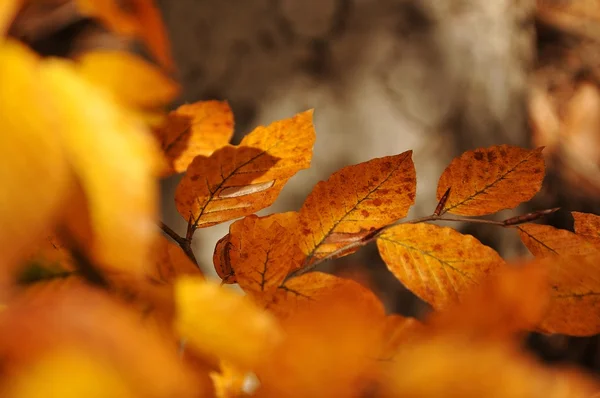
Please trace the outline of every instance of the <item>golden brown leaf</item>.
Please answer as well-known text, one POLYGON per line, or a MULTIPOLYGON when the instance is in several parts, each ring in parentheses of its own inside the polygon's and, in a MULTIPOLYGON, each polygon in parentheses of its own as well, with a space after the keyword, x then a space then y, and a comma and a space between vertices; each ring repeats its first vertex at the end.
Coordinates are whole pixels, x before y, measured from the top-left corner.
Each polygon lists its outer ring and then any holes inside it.
POLYGON ((230 235, 227 234, 217 242, 213 255, 213 263, 217 274, 222 280, 222 284, 230 284, 237 283, 237 280, 231 264, 230 252, 233 247, 230 242, 230 235))
POLYGON ((289 272, 300 266, 305 257, 298 245, 296 229, 288 227, 297 223, 297 212, 290 212, 262 217, 251 215, 235 222, 230 227, 227 254, 237 282, 244 291, 254 296, 279 287, 289 272))
POLYGON ((575 233, 580 236, 581 236, 590 242, 596 245, 600 245, 600 216, 594 214, 578 212, 571 212, 572 215, 575 221, 574 225, 575 233))
POLYGON ((556 368, 552 370, 547 369, 530 357, 523 354, 513 347, 498 340, 486 341, 472 341, 456 335, 442 336, 414 341, 398 350, 389 370, 387 381, 382 384, 381 396, 393 397, 431 398, 447 396, 466 398, 488 397, 493 398, 533 398, 542 397, 565 398, 579 398, 590 397, 599 388, 595 381, 573 371, 569 372, 556 368))
POLYGON ((600 281, 600 256, 597 252, 595 255, 581 256, 571 256, 549 257, 542 260, 542 265, 548 268, 551 291, 551 295, 549 307, 545 317, 539 327, 543 332, 558 333, 579 336, 587 336, 600 333, 600 281))
POLYGON ((104 87, 114 93, 118 100, 133 108, 143 108, 148 109, 166 106, 178 94, 178 86, 158 69, 139 57, 125 52, 99 50, 83 54, 78 60, 79 71, 83 76, 96 84, 104 87))
MULTIPOLYGON (((139 396, 151 398, 162 398, 174 396, 195 397, 199 393, 197 379, 182 363, 177 355, 176 345, 163 339, 151 329, 141 326, 136 316, 128 309, 119 305, 104 293, 87 286, 75 278, 70 278, 33 285, 7 304, 6 308, 0 312, 0 353, 4 370, 10 372, 25 371, 38 361, 53 353, 55 349, 65 347, 76 347, 80 353, 93 361, 108 365, 139 396)), ((92 382, 89 377, 82 374, 83 380, 71 380, 71 382, 92 382)), ((81 388, 97 386, 93 384, 81 388)))
POLYGON ((462 234, 451 228, 423 223, 418 224, 402 224, 386 230, 377 240, 380 254, 390 270, 408 289, 438 310, 459 301, 465 292, 484 281, 489 275, 497 270, 505 262, 494 250, 482 244, 472 236, 462 234))
POLYGON ((527 224, 517 227, 518 232, 521 239, 524 244, 531 252, 534 256, 539 257, 570 255, 584 255, 597 253, 598 249, 594 244, 588 242, 583 237, 566 230, 558 229, 548 225, 532 224, 527 224))
POLYGON ((184 172, 196 156, 200 155, 208 157, 215 151, 227 145, 232 137, 234 130, 234 121, 231 109, 227 102, 215 101, 201 101, 190 104, 184 104, 169 114, 167 119, 163 125, 154 131, 170 167, 165 171, 165 175, 184 172))
POLYGON ((111 0, 76 0, 81 13, 85 15, 99 19, 110 29, 121 35, 135 37, 143 40, 154 57, 167 69, 173 69, 173 63, 166 31, 161 18, 160 13, 153 0, 127 0, 123 1, 111 0))
POLYGON ((545 166, 541 148, 531 150, 505 145, 469 151, 454 159, 445 170, 439 180, 437 190, 437 200, 441 199, 447 189, 452 188, 442 214, 446 212, 462 215, 475 216, 490 214, 506 209, 514 208, 521 203, 529 200, 540 190, 545 173, 545 166))
POLYGON ((105 92, 77 75, 74 66, 64 61, 52 60, 45 63, 42 76, 52 93, 53 111, 61 121, 60 132, 65 151, 73 170, 78 178, 86 197, 90 221, 94 237, 92 242, 82 239, 96 261, 104 266, 136 273, 141 272, 148 259, 151 244, 157 231, 154 225, 157 209, 157 182, 155 176, 160 158, 157 149, 138 119, 116 105, 105 92))
POLYGON ((376 308, 383 314, 382 304, 372 291, 354 281, 321 272, 311 272, 288 280, 277 287, 263 293, 253 295, 254 300, 282 318, 305 308, 312 308, 320 306, 322 302, 329 300, 333 296, 345 297, 349 300, 355 300, 358 306, 365 306, 369 308, 376 308))
POLYGON ((0 44, 0 129, 0 156, 2 163, 0 170, 0 183, 3 188, 0 197, 0 243, 0 277, 26 255, 31 245, 36 245, 43 237, 44 232, 56 222, 59 216, 61 203, 67 195, 71 178, 61 143, 50 126, 55 126, 56 121, 47 105, 47 101, 51 98, 50 92, 44 89, 39 73, 39 65, 35 55, 16 42, 8 41, 0 44))
POLYGON ((312 111, 306 111, 291 118, 273 123, 267 127, 260 126, 244 138, 239 147, 227 146, 215 152, 209 157, 197 156, 191 164, 177 188, 175 199, 178 211, 187 220, 191 218, 196 227, 208 227, 219 223, 251 214, 272 204, 275 200, 283 186, 294 174, 310 165, 315 135, 312 120, 312 111))
POLYGON ((308 265, 350 244, 358 242, 375 230, 404 217, 415 200, 416 180, 414 165, 411 158, 412 150, 398 155, 374 159, 364 163, 346 167, 336 172, 326 181, 319 182, 306 199, 300 211, 299 219, 301 236, 300 241, 301 248, 308 257, 308 265))
POLYGON ((176 301, 177 307, 176 328, 179 334, 196 350, 205 355, 214 355, 244 369, 251 369, 264 359, 269 357, 271 351, 281 338, 281 331, 278 324, 271 314, 259 308, 248 299, 232 291, 201 279, 189 277, 182 277, 176 283, 176 301))

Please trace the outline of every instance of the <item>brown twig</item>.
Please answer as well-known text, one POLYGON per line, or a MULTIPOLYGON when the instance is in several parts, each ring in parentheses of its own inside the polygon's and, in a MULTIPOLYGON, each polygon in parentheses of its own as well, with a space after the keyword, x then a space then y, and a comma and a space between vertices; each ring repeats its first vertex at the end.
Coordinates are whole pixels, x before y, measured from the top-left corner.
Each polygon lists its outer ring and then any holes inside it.
POLYGON ((158 223, 165 234, 169 236, 172 240, 176 242, 191 261, 200 269, 200 267, 196 259, 191 247, 192 239, 191 240, 193 234, 189 234, 189 223, 188 226, 188 231, 185 238, 176 233, 176 232, 163 222, 162 221, 158 223))

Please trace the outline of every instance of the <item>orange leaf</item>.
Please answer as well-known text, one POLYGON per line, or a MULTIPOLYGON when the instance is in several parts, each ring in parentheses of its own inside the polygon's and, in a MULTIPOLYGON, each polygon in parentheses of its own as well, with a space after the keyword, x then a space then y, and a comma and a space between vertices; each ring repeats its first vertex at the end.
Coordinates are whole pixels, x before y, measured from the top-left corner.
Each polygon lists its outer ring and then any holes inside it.
POLYGON ((232 245, 228 249, 229 263, 241 288, 252 295, 259 295, 280 285, 291 270, 299 267, 305 257, 297 243, 296 229, 289 226, 297 224, 297 212, 282 213, 259 218, 253 214, 235 222, 230 227, 228 244, 232 245))
POLYGON ((571 212, 572 215, 575 221, 574 225, 575 233, 580 236, 581 236, 590 242, 599 245, 600 243, 600 216, 592 214, 579 212, 571 212))
POLYGON ((161 234, 157 239, 153 246, 153 252, 151 256, 153 261, 148 263, 149 265, 146 275, 152 280, 156 282, 171 284, 175 281, 176 277, 184 275, 202 276, 200 269, 191 261, 179 246, 169 241, 161 234))
POLYGON ((544 319, 539 325, 539 329, 545 332, 556 333, 578 336, 588 336, 600 333, 600 281, 600 257, 598 253, 590 256, 577 256, 549 257, 541 260, 541 264, 548 268, 551 298, 548 310, 544 319))
POLYGON ((490 214, 506 209, 513 208, 524 202, 529 200, 540 190, 545 173, 545 168, 542 153, 542 148, 531 150, 505 145, 465 152, 459 157, 454 159, 445 170, 439 180, 437 190, 438 201, 450 187, 451 191, 442 213, 448 212, 461 215, 476 216, 490 214))
POLYGON ((533 224, 527 224, 516 227, 523 243, 531 252, 535 257, 543 257, 563 255, 584 255, 596 253, 598 248, 584 239, 583 237, 566 230, 555 228, 547 225, 533 224))
POLYGON ((281 338, 281 331, 278 324, 271 314, 259 308, 246 297, 240 295, 230 290, 197 278, 185 277, 178 279, 175 288, 175 293, 177 308, 176 328, 180 335, 184 338, 199 352, 206 355, 214 355, 244 369, 251 369, 266 358, 268 358, 271 351, 281 338))
POLYGON ((102 86, 113 92, 118 99, 133 108, 158 108, 166 105, 177 95, 179 88, 173 81, 163 75, 161 71, 139 57, 125 52, 100 50, 84 53, 78 60, 79 71, 82 75, 98 85, 102 86))
POLYGON ((215 152, 209 157, 197 156, 191 164, 177 188, 175 199, 178 211, 187 221, 191 218, 195 227, 208 227, 219 223, 251 214, 272 204, 275 200, 283 186, 296 172, 309 166, 315 137, 312 121, 312 111, 307 111, 288 119, 276 122, 267 127, 260 126, 242 140, 239 147, 227 146, 215 152))
POLYGON ((356 302, 369 308, 378 308, 383 315, 382 304, 372 291, 351 280, 320 272, 311 272, 288 280, 277 287, 258 295, 252 296, 256 301, 279 316, 285 317, 301 309, 319 306, 321 302, 328 300, 333 296, 352 297, 356 302))
POLYGON ((112 30, 124 36, 132 36, 142 39, 155 58, 160 62, 162 66, 170 70, 174 67, 166 31, 161 18, 160 13, 153 0, 128 0, 124 2, 115 0, 76 0, 81 13, 85 15, 99 19, 112 30))
POLYGON ((4 36, 16 14, 22 1, 23 0, 4 0, 0 2, 0 37, 4 37, 4 36))
POLYGON ((170 169, 166 170, 166 174, 180 173, 185 171, 196 156, 201 155, 208 157, 215 151, 227 145, 232 137, 234 124, 232 111, 227 102, 213 101, 200 101, 195 103, 182 105, 176 110, 170 113, 164 125, 155 130, 155 134, 170 165, 170 169))
MULTIPOLYGON (((374 159, 364 163, 346 167, 336 172, 326 181, 319 182, 306 199, 300 211, 299 219, 301 233, 300 244, 310 264, 333 253, 347 245, 359 242, 373 231, 404 217, 415 200, 416 180, 414 165, 411 158, 412 150, 398 155, 374 159)), ((351 254, 347 252, 340 255, 351 254)))
POLYGON ((459 301, 464 293, 484 280, 504 263, 501 257, 492 249, 482 244, 472 236, 462 234, 451 228, 423 223, 419 224, 402 224, 386 230, 376 241, 382 258, 392 273, 410 290, 435 308, 440 309, 459 301))
POLYGON ((424 329, 424 325, 416 319, 411 317, 406 317, 396 314, 386 316, 383 329, 383 342, 382 351, 380 357, 384 360, 389 360, 393 359, 395 353, 398 348, 405 344, 409 344, 413 339, 417 338, 424 329))

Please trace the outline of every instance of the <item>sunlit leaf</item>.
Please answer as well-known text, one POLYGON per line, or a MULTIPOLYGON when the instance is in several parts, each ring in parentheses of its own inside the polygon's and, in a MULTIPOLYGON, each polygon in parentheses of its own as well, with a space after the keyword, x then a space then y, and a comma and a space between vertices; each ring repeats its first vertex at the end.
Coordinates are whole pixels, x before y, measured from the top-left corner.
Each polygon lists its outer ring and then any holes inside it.
POLYGON ((231 109, 227 102, 215 101, 200 101, 190 104, 184 104, 169 114, 164 124, 155 130, 155 134, 169 165, 169 169, 165 171, 165 175, 184 172, 196 156, 200 155, 208 157, 215 151, 227 145, 233 134, 234 121, 231 109))
POLYGON ((575 233, 578 235, 583 237, 590 242, 600 246, 600 216, 592 214, 579 212, 571 212, 572 215, 575 221, 574 225, 575 233))
POLYGON ((114 93, 117 98, 125 104, 135 108, 156 108, 165 106, 178 94, 178 86, 168 78, 157 68, 138 57, 125 52, 101 50, 86 52, 78 60, 79 72, 94 83, 108 89, 114 93))
MULTIPOLYGON (((228 245, 226 255, 240 287, 250 294, 259 294, 277 287, 281 284, 290 271, 299 267, 305 257, 298 245, 296 232, 297 218, 297 213, 291 212, 259 218, 254 215, 249 216, 237 221, 230 226, 228 245)), ((223 266, 217 267, 223 269, 223 266)))
POLYGON ((266 127, 260 126, 244 138, 239 147, 227 146, 215 152, 210 157, 196 156, 176 190, 175 200, 179 213, 187 220, 191 219, 196 227, 208 227, 229 220, 245 216, 271 205, 275 200, 283 186, 294 174, 310 165, 315 135, 312 120, 312 111, 307 111, 288 119, 276 122, 266 127))
POLYGON ((462 234, 451 228, 422 223, 420 224, 403 224, 388 229, 378 238, 377 243, 381 255, 391 272, 411 291, 437 309, 459 301, 465 292, 484 281, 492 273, 505 262, 494 250, 482 244, 472 236, 462 234))
POLYGON ((595 255, 581 256, 554 256, 543 259, 542 264, 548 268, 551 298, 547 314, 539 327, 543 332, 558 333, 579 336, 588 336, 600 333, 600 281, 600 257, 597 252, 595 255))
POLYGON ((44 65, 42 76, 52 91, 55 115, 61 119, 60 134, 69 160, 86 196, 94 242, 87 242, 95 260, 107 267, 125 269, 134 273, 140 271, 148 259, 150 247, 156 232, 154 224, 157 208, 157 183, 154 177, 158 166, 159 155, 151 138, 138 120, 114 104, 106 93, 77 75, 73 66, 65 61, 51 60, 44 65))
POLYGON ((565 255, 584 255, 596 253, 599 249, 593 244, 589 242, 583 237, 566 230, 558 229, 548 225, 532 224, 525 224, 517 227, 519 235, 522 241, 535 257, 543 257, 565 255))
POLYGON ((453 160, 443 173, 438 182, 437 195, 438 200, 443 196, 447 189, 452 188, 442 214, 447 212, 455 214, 473 216, 491 214, 501 210, 513 208, 530 199, 540 190, 545 173, 545 167, 541 148, 531 150, 505 145, 500 145, 466 152, 453 160))
POLYGON ((110 29, 121 35, 135 37, 143 40, 154 57, 167 69, 173 69, 173 62, 165 27, 161 18, 160 13, 153 0, 128 0, 124 1, 110 0, 76 0, 79 9, 82 14, 99 19, 110 29))
POLYGON ((10 268, 24 256, 28 250, 43 238, 43 233, 57 221, 61 209, 61 205, 68 193, 70 177, 62 145, 54 130, 58 124, 47 102, 53 97, 42 85, 38 61, 33 54, 17 43, 10 41, 0 44, 0 150, 2 165, 0 172, 0 183, 2 187, 0 198, 0 241, 3 242, 0 252, 0 275, 10 268))
POLYGON ((257 307, 248 298, 215 284, 207 282, 197 278, 183 277, 176 282, 176 301, 177 307, 176 328, 180 335, 196 350, 205 355, 214 355, 233 364, 246 369, 251 369, 258 363, 269 356, 271 351, 281 338, 281 332, 278 324, 271 314, 257 307))
POLYGON ((326 181, 319 182, 306 199, 300 211, 299 217, 301 237, 301 248, 308 257, 310 264, 350 244, 359 242, 375 230, 404 217, 415 200, 416 180, 414 165, 411 158, 412 150, 398 155, 374 159, 364 163, 346 167, 336 172, 326 181))

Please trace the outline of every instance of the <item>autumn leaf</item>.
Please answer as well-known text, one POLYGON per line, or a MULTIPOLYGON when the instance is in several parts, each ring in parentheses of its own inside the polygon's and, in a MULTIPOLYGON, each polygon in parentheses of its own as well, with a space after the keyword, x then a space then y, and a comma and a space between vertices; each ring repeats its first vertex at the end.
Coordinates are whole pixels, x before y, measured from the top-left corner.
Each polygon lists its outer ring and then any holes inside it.
POLYGON ((93 258, 105 267, 128 270, 133 273, 139 273, 148 259, 150 247, 156 232, 154 225, 157 208, 157 183, 154 176, 159 163, 159 154, 147 132, 135 117, 113 103, 107 93, 77 75, 74 66, 66 61, 52 60, 46 62, 42 70, 42 76, 52 95, 53 111, 60 121, 61 138, 67 158, 85 193, 94 238, 92 242, 85 241, 93 258))
POLYGON ((163 235, 159 235, 153 245, 151 258, 154 260, 148 263, 149 265, 146 274, 152 281, 170 284, 174 282, 177 277, 185 275, 189 275, 201 277, 202 275, 200 270, 187 256, 179 246, 166 239, 163 235))
POLYGON ((441 214, 447 212, 460 215, 475 216, 492 214, 501 210, 513 208, 524 202, 529 200, 540 190, 545 173, 545 168, 542 153, 542 148, 531 150, 505 145, 501 145, 467 152, 455 159, 451 163, 445 170, 439 180, 437 190, 438 201, 450 187, 451 191, 445 206, 441 214))
POLYGON ((125 52, 101 50, 86 52, 78 60, 77 66, 80 74, 94 83, 107 89, 114 93, 116 98, 132 108, 148 109, 156 109, 167 105, 177 94, 179 89, 177 85, 163 74, 160 70, 143 60, 139 57, 125 52))
POLYGON ((222 280, 222 284, 230 284, 237 283, 237 280, 231 264, 230 252, 233 246, 230 242, 230 236, 228 233, 216 243, 213 255, 213 263, 217 274, 222 280))
POLYGON ((3 37, 8 29, 18 10, 22 0, 3 0, 0 4, 0 36, 3 37))
POLYGON ((226 242, 227 246, 222 249, 227 251, 218 260, 227 260, 226 264, 216 264, 216 269, 226 269, 227 265, 232 269, 237 282, 243 290, 252 295, 259 295, 280 285, 290 271, 300 266, 305 257, 298 245, 296 232, 297 228, 297 213, 291 212, 261 217, 251 215, 237 221, 230 226, 229 238, 226 242))
MULTIPOLYGON (((299 219, 301 235, 300 246, 307 256, 307 266, 350 244, 359 242, 375 230, 404 217, 415 200, 416 180, 414 165, 411 158, 412 150, 398 155, 374 159, 364 163, 346 167, 336 172, 326 181, 319 182, 308 196, 299 212, 299 219)), ((347 252, 339 255, 351 254, 347 252)))
POLYGON ((377 240, 377 245, 382 258, 392 273, 411 291, 438 310, 459 301, 465 292, 484 281, 492 273, 505 263, 502 258, 492 249, 482 244, 472 236, 462 234, 451 228, 423 223, 419 224, 401 224, 386 230, 377 240))
POLYGON ((584 238, 590 242, 596 245, 600 245, 600 216, 592 214, 579 212, 571 212, 572 215, 575 221, 574 225, 575 233, 580 236, 584 238))
POLYGON ((192 162, 176 190, 175 200, 179 213, 187 220, 191 219, 194 227, 205 228, 222 222, 252 214, 259 210, 269 206, 274 202, 283 186, 294 174, 310 165, 315 136, 312 121, 312 111, 307 111, 288 119, 273 123, 267 127, 260 126, 242 140, 239 147, 227 146, 213 153, 210 157, 198 156, 192 162))
POLYGON ((201 279, 190 277, 182 277, 176 282, 175 291, 177 310, 175 325, 178 332, 195 350, 205 355, 214 355, 244 369, 251 369, 269 355, 273 348, 281 340, 281 331, 278 324, 271 314, 259 308, 247 298, 227 289, 201 279))
POLYGON ((548 225, 532 224, 526 224, 516 227, 522 241, 535 257, 541 257, 571 255, 584 255, 597 253, 598 249, 594 244, 588 242, 584 237, 563 229, 558 229, 548 225))
POLYGON ((392 360, 397 349, 405 344, 410 344, 411 341, 419 336, 424 331, 425 327, 420 321, 415 318, 393 314, 385 317, 382 334, 382 347, 380 357, 383 360, 392 360))
POLYGON ((541 331, 549 333, 558 333, 576 336, 589 336, 600 333, 600 282, 600 257, 597 252, 595 255, 581 256, 573 256, 549 257, 542 259, 541 264, 547 268, 549 273, 550 295, 550 303, 545 317, 538 327, 541 331))
POLYGON ((430 398, 452 395, 457 397, 472 398, 486 397, 495 398, 526 398, 549 397, 558 398, 591 397, 599 389, 596 381, 568 370, 557 368, 547 369, 530 357, 517 350, 514 346, 498 340, 486 341, 472 341, 453 334, 424 339, 404 345, 397 353, 387 372, 387 378, 381 383, 380 396, 399 397, 430 398))
POLYGON ((200 101, 190 104, 184 104, 169 114, 164 124, 155 130, 155 135, 169 164, 169 169, 165 171, 165 175, 184 172, 196 156, 200 155, 208 157, 215 151, 227 145, 233 134, 234 121, 231 109, 227 102, 215 101, 200 101))
POLYGON ((370 308, 379 308, 379 312, 383 313, 382 304, 372 291, 356 282, 348 279, 320 272, 312 272, 289 279, 277 287, 263 293, 253 295, 254 300, 280 317, 284 318, 306 308, 313 308, 321 305, 333 295, 355 300, 357 306, 366 306, 370 308))
POLYGON ((44 238, 44 232, 59 220, 62 206, 69 192, 70 177, 69 168, 61 142, 53 134, 49 134, 50 126, 55 126, 57 121, 46 104, 48 99, 52 94, 43 87, 39 69, 40 65, 34 54, 16 42, 8 41, 0 44, 0 128, 0 156, 4 165, 0 168, 0 182, 4 190, 0 198, 0 239, 3 243, 0 250, 1 280, 4 272, 10 269, 25 256, 32 245, 34 246, 44 238))
POLYGON ((165 27, 160 16, 160 12, 152 0, 128 0, 124 2, 115 0, 76 0, 79 9, 82 14, 98 19, 110 29, 121 35, 142 39, 154 57, 160 62, 162 66, 170 70, 174 67, 165 27))

